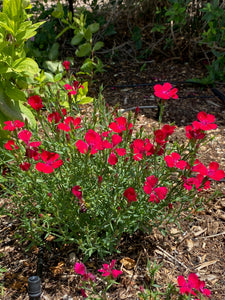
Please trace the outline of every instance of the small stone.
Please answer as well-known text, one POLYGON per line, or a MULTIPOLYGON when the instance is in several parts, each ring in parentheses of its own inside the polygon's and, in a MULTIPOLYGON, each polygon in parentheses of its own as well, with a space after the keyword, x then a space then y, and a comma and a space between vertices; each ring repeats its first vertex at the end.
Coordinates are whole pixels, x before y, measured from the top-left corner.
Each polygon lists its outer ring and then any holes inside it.
POLYGON ((71 252, 69 255, 69 263, 74 264, 75 264, 76 260, 76 256, 74 252, 71 252))

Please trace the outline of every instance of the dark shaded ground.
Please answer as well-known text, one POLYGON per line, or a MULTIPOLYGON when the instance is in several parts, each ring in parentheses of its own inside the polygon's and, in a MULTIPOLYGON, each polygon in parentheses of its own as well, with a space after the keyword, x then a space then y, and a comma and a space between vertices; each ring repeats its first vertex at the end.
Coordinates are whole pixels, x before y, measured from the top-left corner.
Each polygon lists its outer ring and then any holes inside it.
MULTIPOLYGON (((202 212, 197 214, 193 211, 193 219, 181 223, 181 228, 171 224, 168 236, 164 237, 156 231, 150 236, 138 233, 132 237, 124 237, 120 245, 121 254, 117 254, 106 258, 104 262, 108 263, 113 259, 117 259, 117 268, 122 268, 123 274, 119 280, 119 285, 109 291, 108 299, 136 299, 141 285, 149 284, 150 280, 146 272, 147 259, 162 265, 156 276, 156 282, 164 291, 169 283, 176 283, 177 276, 182 275, 187 277, 190 272, 196 272, 201 279, 206 281, 206 287, 212 291, 212 299, 220 300, 225 298, 225 285, 224 278, 225 262, 224 253, 225 231, 225 194, 224 196, 216 199, 206 205, 202 212), (123 257, 128 257, 134 260, 135 265, 129 270, 119 262, 123 257)), ((120 104, 120 109, 139 106, 155 106, 156 102, 153 93, 153 85, 158 81, 166 81, 173 82, 178 89, 179 100, 169 100, 166 104, 163 123, 173 122, 177 125, 176 138, 182 142, 185 138, 184 131, 185 126, 195 120, 199 111, 204 111, 215 115, 218 128, 214 131, 215 139, 203 148, 201 152, 201 160, 207 165, 212 161, 220 162, 220 167, 225 171, 225 157, 224 153, 225 143, 225 103, 215 97, 210 88, 189 84, 180 83, 194 77, 202 77, 204 72, 203 67, 197 64, 192 66, 188 64, 176 63, 168 60, 159 62, 148 62, 144 71, 140 72, 141 64, 132 64, 128 62, 105 67, 108 71, 99 76, 91 91, 92 94, 97 94, 99 84, 103 83, 104 87, 103 96, 110 105, 120 104), (116 85, 133 85, 138 85, 133 87, 124 86, 120 88, 116 85), (147 86, 141 86, 141 84, 154 84, 147 86)), ((0 242, 1 266, 7 269, 1 281, 4 285, 2 299, 28 299, 26 288, 28 277, 36 272, 38 249, 34 248, 26 252, 26 244, 20 244, 13 236, 18 224, 5 216, 0 216, 1 244, 0 242)), ((80 259, 75 248, 66 246, 60 251, 55 247, 51 253, 44 252, 44 260, 42 278, 43 299, 81 299, 79 291, 79 276, 76 276, 73 269, 75 261, 80 259)), ((152 130, 157 121, 157 108, 152 108, 141 109, 138 118, 138 125, 143 125, 146 130, 152 130)), ((86 264, 88 270, 97 275, 97 271, 102 265, 103 261, 93 256, 86 264)), ((210 191, 205 192, 206 201, 215 188, 225 193, 225 187, 224 182, 218 183, 214 182, 210 191)), ((218 89, 225 93, 223 86, 217 85, 218 89)))

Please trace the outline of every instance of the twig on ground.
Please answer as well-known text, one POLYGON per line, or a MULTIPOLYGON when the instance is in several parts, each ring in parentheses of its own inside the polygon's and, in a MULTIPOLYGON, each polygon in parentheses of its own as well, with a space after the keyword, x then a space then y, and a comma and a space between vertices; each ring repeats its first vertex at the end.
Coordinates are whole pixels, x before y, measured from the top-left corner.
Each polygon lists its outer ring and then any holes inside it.
POLYGON ((168 257, 169 260, 171 260, 171 259, 179 264, 185 268, 185 269, 190 270, 189 267, 188 267, 181 262, 166 251, 159 246, 158 245, 156 246, 161 252, 161 254, 166 255, 164 256, 168 257))
POLYGON ((221 235, 225 235, 225 231, 223 231, 223 232, 212 235, 201 237, 197 237, 199 238, 204 239, 216 237, 221 235))

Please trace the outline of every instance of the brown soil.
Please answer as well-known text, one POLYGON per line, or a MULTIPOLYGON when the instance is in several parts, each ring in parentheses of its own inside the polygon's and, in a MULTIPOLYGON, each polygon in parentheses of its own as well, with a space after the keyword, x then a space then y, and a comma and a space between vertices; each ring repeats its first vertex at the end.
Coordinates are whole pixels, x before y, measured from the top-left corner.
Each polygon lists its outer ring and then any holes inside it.
MULTIPOLYGON (((138 294, 141 286, 150 285, 150 279, 146 272, 147 260, 161 266, 155 277, 155 283, 161 286, 161 291, 164 291, 169 283, 177 284, 177 276, 183 275, 187 278, 189 273, 194 272, 198 274, 212 293, 211 299, 220 300, 225 298, 225 283, 224 278, 225 262, 224 253, 225 231, 225 196, 221 196, 206 204, 203 211, 199 213, 193 213, 191 220, 181 221, 180 228, 172 224, 169 229, 169 233, 165 238, 156 231, 150 236, 138 233, 132 237, 123 237, 119 248, 122 253, 106 257, 104 261, 96 257, 92 258, 85 263, 89 271, 100 277, 97 270, 101 267, 103 262, 108 263, 113 259, 117 259, 117 267, 123 271, 123 275, 118 279, 119 284, 109 290, 108 299, 139 299, 138 294), (131 268, 126 268, 126 259, 122 265, 120 260, 127 257, 135 261, 131 268)), ((107 103, 111 105, 120 104, 120 110, 138 106, 155 106, 156 102, 153 93, 153 85, 158 81, 164 81, 174 82, 174 86, 178 87, 179 100, 169 100, 166 104, 163 123, 169 123, 173 122, 177 125, 176 138, 181 141, 185 140, 184 127, 195 120, 199 111, 204 111, 215 115, 218 128, 213 132, 215 139, 204 147, 200 153, 200 159, 207 165, 212 161, 218 161, 221 169, 225 170, 225 157, 224 153, 225 143, 225 104, 213 94, 210 88, 191 84, 180 83, 194 77, 202 77, 204 72, 201 65, 178 64, 167 60, 160 62, 149 62, 144 71, 140 71, 141 65, 125 62, 121 65, 107 66, 107 71, 99 77, 91 92, 96 95, 100 82, 105 86, 103 93, 107 103), (118 85, 125 85, 122 87, 114 87, 118 85), (137 85, 132 87, 126 85, 137 85)), ((28 277, 36 273, 38 252, 36 247, 26 252, 26 243, 21 244, 14 236, 18 223, 3 214, 0 218, 0 228, 1 236, 0 251, 2 255, 0 265, 8 271, 2 275, 3 293, 2 299, 28 299, 27 288, 28 277)), ((80 260, 75 247, 66 246, 62 249, 52 248, 51 252, 44 251, 44 260, 42 276, 42 299, 82 299, 79 289, 79 275, 75 275, 73 268, 75 262, 80 260)), ((143 125, 146 130, 151 130, 157 122, 157 108, 146 108, 139 111, 138 125, 143 125)), ((223 181, 218 183, 213 181, 211 190, 204 193, 206 201, 216 188, 225 193, 225 186, 223 181)), ((224 86, 216 86, 221 92, 225 92, 224 86)), ((164 299, 160 295, 159 299, 164 299)))

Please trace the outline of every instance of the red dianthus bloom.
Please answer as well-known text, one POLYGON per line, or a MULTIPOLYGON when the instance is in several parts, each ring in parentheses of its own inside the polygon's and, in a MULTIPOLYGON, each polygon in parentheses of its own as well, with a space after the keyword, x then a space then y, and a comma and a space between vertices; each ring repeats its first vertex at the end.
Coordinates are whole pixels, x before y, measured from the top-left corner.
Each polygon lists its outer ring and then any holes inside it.
POLYGON ((125 197, 126 197, 129 203, 134 202, 138 201, 137 200, 137 196, 135 192, 135 189, 132 187, 130 187, 126 189, 123 194, 124 196, 125 197))
POLYGON ((98 270, 100 272, 101 272, 103 277, 106 277, 111 276, 115 279, 120 275, 122 274, 122 271, 114 269, 112 268, 115 266, 116 260, 112 260, 112 261, 109 266, 109 264, 103 264, 103 268, 98 270))
POLYGON ((212 162, 209 164, 209 168, 207 170, 207 167, 203 164, 197 160, 196 160, 195 164, 192 168, 193 173, 194 172, 197 172, 202 175, 204 176, 208 176, 208 177, 213 179, 217 181, 219 181, 223 178, 225 177, 225 173, 223 170, 219 170, 219 164, 216 162, 212 162))
POLYGON ((63 62, 63 64, 64 68, 68 71, 70 67, 70 62, 66 60, 63 62))
POLYGON ((126 118, 121 116, 121 117, 116 118, 115 120, 116 121, 109 124, 109 128, 113 131, 117 133, 120 133, 124 131, 129 130, 133 127, 133 124, 132 123, 128 123, 127 119, 126 118))
POLYGON ((205 282, 200 280, 196 274, 194 273, 190 273, 186 282, 185 278, 182 276, 178 276, 177 280, 179 285, 181 295, 185 294, 189 296, 190 295, 197 296, 196 292, 194 290, 198 291, 202 294, 207 297, 209 297, 211 294, 210 290, 204 288, 205 286, 205 282))
POLYGON ((134 140, 130 147, 132 150, 133 148, 133 156, 134 160, 141 160, 143 159, 143 155, 148 156, 154 154, 154 148, 153 143, 152 145, 148 139, 143 140, 141 139, 137 139, 135 140, 134 140))
POLYGON ((31 165, 31 164, 27 162, 24 162, 19 165, 21 169, 21 170, 26 171, 28 171, 31 165))
POLYGON ((156 187, 156 186, 158 182, 158 178, 153 175, 149 176, 151 177, 147 177, 147 179, 143 188, 145 192, 145 193, 150 195, 149 202, 154 202, 159 203, 161 199, 162 200, 165 199, 167 194, 167 188, 165 187, 156 187))
POLYGON ((28 102, 31 107, 35 110, 38 111, 43 107, 42 100, 38 95, 34 95, 34 96, 29 97, 28 102))
POLYGON ((163 186, 164 187, 156 187, 156 186, 158 182, 158 178, 153 175, 150 175, 152 176, 145 178, 147 179, 143 188, 146 194, 150 195, 149 202, 154 202, 159 203, 159 201, 165 199, 167 194, 167 188, 163 186))
POLYGON ((41 154, 41 159, 45 162, 39 162, 36 164, 36 168, 39 172, 48 173, 52 173, 54 170, 55 169, 59 167, 63 164, 63 162, 62 160, 58 160, 59 156, 59 154, 51 152, 46 151, 44 150, 41 154))
POLYGON ((53 112, 49 114, 47 118, 50 124, 51 123, 54 121, 55 124, 59 123, 62 118, 62 117, 59 112, 53 112))
POLYGON ((103 142, 100 135, 98 133, 91 129, 89 129, 85 135, 85 138, 86 142, 85 142, 82 140, 78 140, 75 144, 80 153, 86 154, 89 149, 91 154, 94 154, 98 152, 98 150, 102 150, 104 149, 103 144, 103 142))
POLYGON ((16 120, 14 121, 5 121, 4 124, 6 124, 3 128, 3 130, 13 131, 17 128, 22 128, 24 126, 24 122, 19 121, 21 120, 16 120))
POLYGON ((164 100, 167 100, 171 98, 176 99, 178 99, 177 93, 177 89, 176 88, 172 88, 172 86, 171 84, 167 82, 162 85, 158 84, 154 86, 154 92, 155 96, 156 96, 164 100))
POLYGON ((13 140, 9 140, 7 141, 9 142, 5 143, 4 147, 5 145, 5 149, 10 150, 10 151, 17 150, 19 148, 15 143, 13 140))
POLYGON ((59 123, 57 127, 58 127, 58 129, 68 132, 72 130, 73 129, 77 129, 81 127, 79 124, 80 124, 81 120, 81 119, 82 118, 78 117, 74 119, 75 118, 68 116, 70 117, 65 118, 64 122, 63 123, 59 123))
MULTIPOLYGON (((186 135, 188 139, 192 139, 197 140, 203 139, 205 138, 205 134, 202 130, 201 128, 192 127, 191 125, 187 125, 185 128, 186 132, 186 135)), ((197 125, 196 123, 195 126, 197 125)))
POLYGON ((180 155, 178 153, 174 152, 169 155, 165 156, 164 160, 166 161, 168 167, 172 168, 175 167, 179 169, 184 170, 186 166, 187 167, 188 167, 188 163, 186 161, 182 160, 180 160, 180 155))
POLYGON ((207 130, 212 130, 217 128, 217 124, 213 123, 215 122, 215 116, 211 114, 206 114, 208 113, 202 111, 198 113, 197 117, 199 121, 194 121, 193 124, 194 128, 199 128, 206 131, 207 130))

